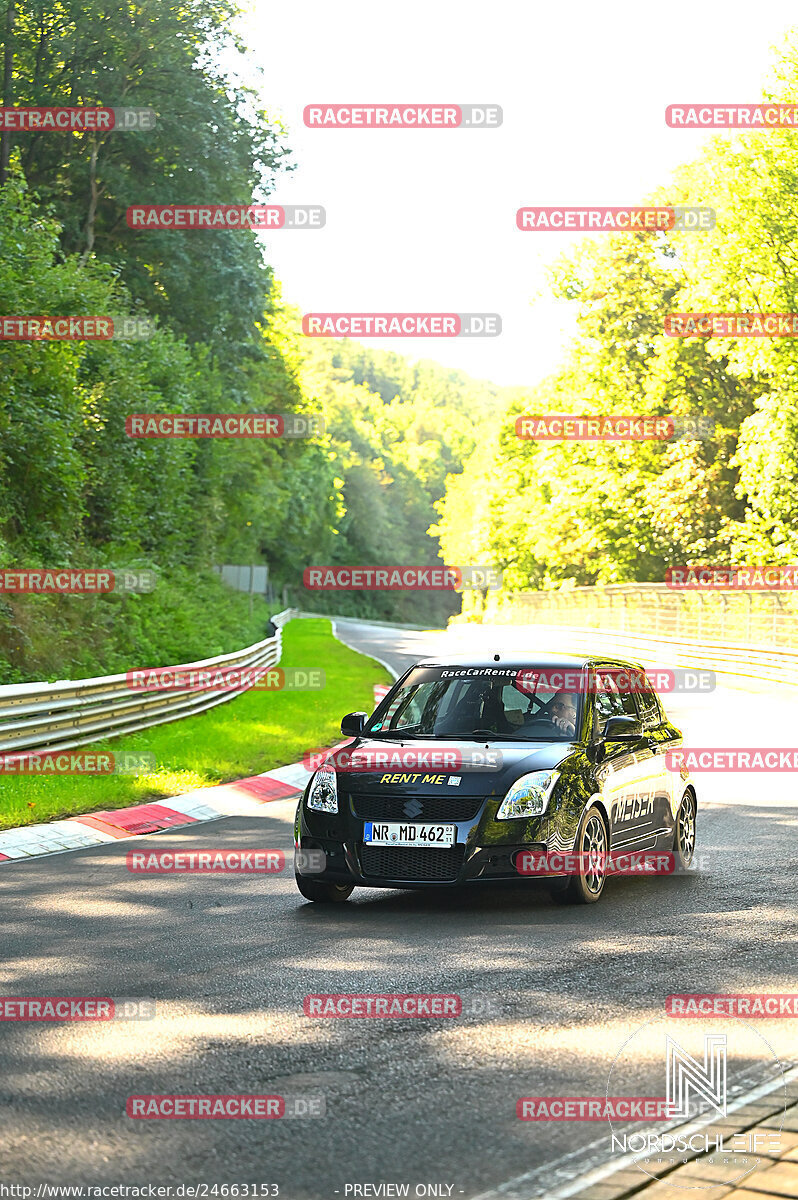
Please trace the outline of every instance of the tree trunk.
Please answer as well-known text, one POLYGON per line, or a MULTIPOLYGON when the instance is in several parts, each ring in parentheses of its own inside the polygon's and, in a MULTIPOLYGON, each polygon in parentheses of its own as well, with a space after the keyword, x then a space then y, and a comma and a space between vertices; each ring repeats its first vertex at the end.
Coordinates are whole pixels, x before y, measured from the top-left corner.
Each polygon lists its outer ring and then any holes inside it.
MULTIPOLYGON (((13 58, 13 35, 15 18, 16 0, 7 0, 5 37, 4 43, 3 90, 3 104, 6 108, 13 103, 12 86, 13 58)), ((11 131, 4 128, 0 136, 0 186, 6 183, 10 158, 11 138, 11 131)))
POLYGON ((95 222, 98 200, 97 168, 98 148, 97 140, 93 138, 90 160, 90 198, 86 226, 86 246, 80 258, 80 266, 85 265, 91 255, 95 240, 95 222))

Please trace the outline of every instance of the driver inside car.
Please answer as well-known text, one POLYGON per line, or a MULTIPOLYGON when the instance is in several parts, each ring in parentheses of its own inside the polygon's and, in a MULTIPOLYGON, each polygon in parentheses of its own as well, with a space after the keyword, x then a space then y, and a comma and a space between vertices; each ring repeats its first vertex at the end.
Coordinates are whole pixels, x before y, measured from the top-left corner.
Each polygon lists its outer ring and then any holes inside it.
POLYGON ((573 693, 562 691, 555 695, 549 705, 550 718, 560 731, 567 736, 574 736, 576 731, 576 699, 573 693))

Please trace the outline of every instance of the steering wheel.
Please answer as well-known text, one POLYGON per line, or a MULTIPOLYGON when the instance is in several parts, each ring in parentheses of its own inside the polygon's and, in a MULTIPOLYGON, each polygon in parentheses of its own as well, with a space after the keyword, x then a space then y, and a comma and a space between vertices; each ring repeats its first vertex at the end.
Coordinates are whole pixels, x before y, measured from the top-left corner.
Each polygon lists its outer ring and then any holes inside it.
POLYGON ((532 720, 538 723, 544 723, 557 730, 558 734, 565 734, 566 737, 571 737, 575 735, 576 731, 575 722, 568 722, 569 729, 565 730, 558 724, 553 719, 549 714, 550 710, 550 706, 553 702, 555 697, 552 697, 549 702, 540 704, 540 711, 537 716, 532 716, 532 720))

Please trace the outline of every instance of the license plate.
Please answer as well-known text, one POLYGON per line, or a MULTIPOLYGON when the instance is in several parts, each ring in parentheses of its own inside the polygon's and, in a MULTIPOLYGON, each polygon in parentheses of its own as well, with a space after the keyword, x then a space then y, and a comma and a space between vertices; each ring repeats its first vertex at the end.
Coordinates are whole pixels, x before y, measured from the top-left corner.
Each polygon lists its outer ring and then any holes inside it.
POLYGON ((451 824, 436 825, 407 823, 403 824, 393 823, 365 822, 364 841, 368 845, 410 847, 452 847, 455 840, 455 826, 451 824))

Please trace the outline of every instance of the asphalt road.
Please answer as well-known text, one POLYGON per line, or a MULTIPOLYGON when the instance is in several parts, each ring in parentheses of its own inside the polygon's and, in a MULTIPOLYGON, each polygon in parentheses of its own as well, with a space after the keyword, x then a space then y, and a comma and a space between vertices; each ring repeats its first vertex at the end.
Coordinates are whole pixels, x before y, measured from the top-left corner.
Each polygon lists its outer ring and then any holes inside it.
MULTIPOLYGON (((260 877, 131 875, 124 864, 130 847, 290 849, 294 801, 269 804, 257 818, 237 818, 0 868, 2 991, 6 996, 92 995, 154 999, 157 1014, 149 1020, 72 1023, 0 1023, 0 1184, 278 1184, 280 1196, 308 1200, 355 1196, 353 1184, 442 1185, 440 1195, 475 1197, 521 1177, 501 1195, 537 1197, 609 1155, 607 1127, 589 1123, 527 1123, 515 1118, 516 1099, 530 1095, 604 1096, 612 1060, 631 1032, 662 1014, 665 995, 674 992, 795 992, 796 892, 795 777, 707 779, 706 804, 699 797, 699 871, 677 878, 612 880, 598 906, 558 908, 537 886, 418 892, 356 890, 349 903, 327 910, 303 903, 289 874, 260 877), (145 1094, 251 1093, 323 1098, 327 1115, 274 1121, 133 1120, 124 1114, 127 1096, 145 1094), (317 1019, 303 1015, 303 996, 345 992, 459 993, 466 1013, 458 1019, 317 1019)), ((667 705, 695 743, 786 746, 795 740, 798 694, 790 689, 722 690, 667 705)), ((341 638, 399 669, 440 642, 437 635, 346 622, 338 626, 341 638)), ((795 1021, 772 1019, 756 1023, 782 1062, 798 1059, 795 1021)), ((654 1051, 639 1058, 636 1095, 662 1095, 661 1067, 654 1051)), ((755 1051, 729 1075, 738 1090, 757 1082, 764 1068, 755 1051)))

